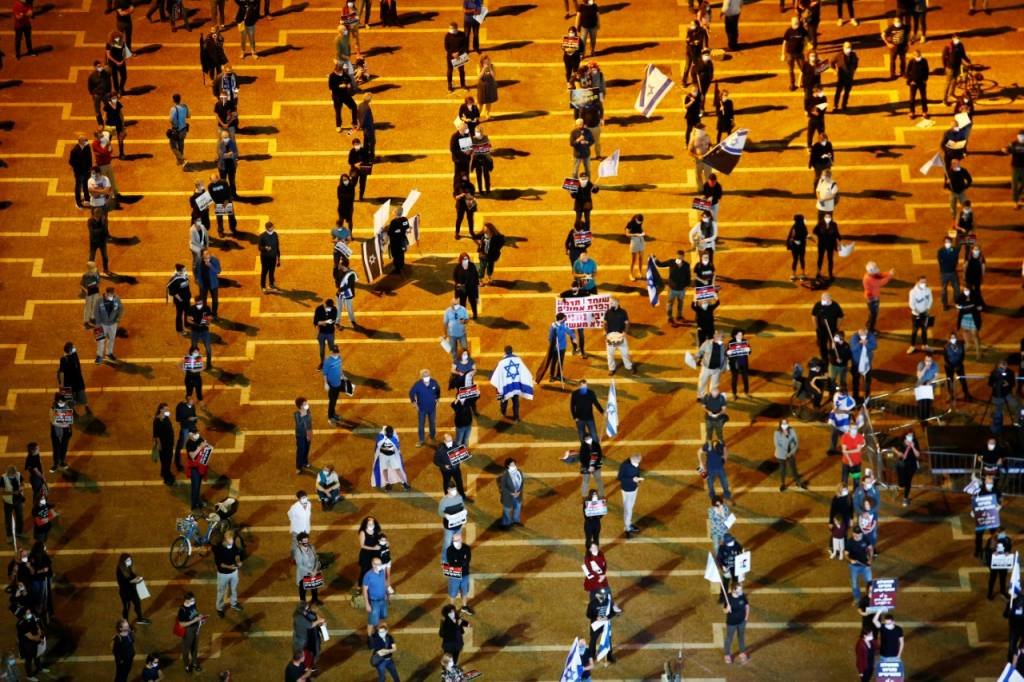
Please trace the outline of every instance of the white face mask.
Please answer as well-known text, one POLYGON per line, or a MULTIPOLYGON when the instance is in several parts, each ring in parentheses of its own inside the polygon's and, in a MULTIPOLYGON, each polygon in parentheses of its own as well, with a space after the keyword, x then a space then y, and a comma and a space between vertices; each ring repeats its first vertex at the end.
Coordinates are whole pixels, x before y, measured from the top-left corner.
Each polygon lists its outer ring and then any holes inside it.
POLYGON ((380 629, 377 631, 378 635, 382 638, 386 637, 387 633, 387 629, 380 629))
POLYGON ((449 31, 449 33, 453 35, 457 33, 457 29, 455 28, 450 28, 449 31))
POLYGON ((834 342, 837 343, 837 344, 842 342, 842 338, 838 336, 835 336, 834 338, 834 342))
POLYGON ((131 567, 133 564, 133 560, 129 558, 130 559, 126 559, 124 563, 126 567, 131 567))
POLYGON ((164 417, 170 417, 171 415, 170 411, 164 411, 163 414, 164 417))
POLYGON ((589 181, 586 179, 581 179, 580 182, 581 186, 585 186, 587 185, 589 181))
POLYGON ((990 443, 987 445, 987 449, 990 451, 994 451, 994 450, 996 446, 994 443, 990 443))
POLYGON ((980 256, 981 252, 980 249, 973 249, 972 251, 972 255, 978 257, 976 256, 980 256))
POLYGON ((681 258, 677 258, 676 257, 675 262, 677 265, 681 265, 683 261, 683 259, 681 258))
POLYGON ((463 269, 468 269, 469 264, 469 260, 464 258, 461 262, 463 269))
POLYGON ((708 308, 708 304, 706 303, 702 303, 701 302, 700 307, 705 310, 708 308))
POLYGON ((1018 135, 1017 137, 1017 141, 1020 143, 1024 143, 1024 135, 1018 135))
POLYGON ((465 363, 469 361, 469 357, 467 353, 463 353, 461 357, 461 362, 465 363))
POLYGON ((857 435, 858 431, 857 427, 850 427, 849 431, 850 435, 857 435))
POLYGON ((957 340, 955 337, 950 339, 950 343, 951 345, 955 345, 957 344, 957 340))
POLYGON ((361 145, 353 145, 353 149, 356 151, 358 151, 361 149, 361 145))
POLYGON ((430 377, 428 376, 429 377, 424 377, 422 380, 423 383, 427 385, 430 383, 430 377))
POLYGON ((845 55, 847 55, 851 54, 852 50, 851 48, 843 48, 843 51, 845 55))
POLYGON ((457 549, 461 549, 462 545, 462 543, 460 542, 453 542, 453 546, 457 549))
POLYGON ((303 508, 308 507, 309 503, 308 502, 308 498, 303 497, 299 499, 299 503, 303 508))
POLYGON ((592 438, 588 436, 588 437, 584 439, 584 441, 587 445, 591 445, 593 441, 592 442, 592 438))
POLYGON ((912 443, 915 437, 911 434, 909 434, 905 437, 905 441, 908 443, 912 443))
POLYGON ((510 465, 508 469, 509 472, 515 472, 518 470, 517 469, 516 465, 512 464, 514 465, 510 465))
POLYGON ((779 426, 784 430, 788 430, 789 428, 789 427, 788 423, 783 423, 779 426))
POLYGON ((229 549, 233 547, 233 542, 228 541, 230 542, 224 542, 224 546, 229 549))
POLYGON ((840 498, 848 495, 848 489, 844 487, 840 489, 839 494, 840 498))
POLYGON ((921 282, 916 286, 921 289, 923 290, 927 288, 927 283, 925 282, 921 282))
POLYGON ((304 412, 309 410, 309 405, 308 403, 304 403, 301 407, 302 411, 304 411, 304 412))

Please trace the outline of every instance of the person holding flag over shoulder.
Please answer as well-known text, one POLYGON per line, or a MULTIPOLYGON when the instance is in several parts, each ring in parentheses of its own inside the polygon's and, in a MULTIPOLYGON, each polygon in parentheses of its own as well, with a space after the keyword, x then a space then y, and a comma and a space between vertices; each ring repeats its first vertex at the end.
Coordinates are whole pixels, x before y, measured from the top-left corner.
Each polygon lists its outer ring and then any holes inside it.
POLYGON ((589 651, 595 652, 593 660, 598 661, 604 660, 605 667, 611 663, 615 663, 616 659, 612 649, 612 626, 611 619, 619 613, 615 610, 610 590, 605 587, 591 593, 586 613, 590 623, 589 651))

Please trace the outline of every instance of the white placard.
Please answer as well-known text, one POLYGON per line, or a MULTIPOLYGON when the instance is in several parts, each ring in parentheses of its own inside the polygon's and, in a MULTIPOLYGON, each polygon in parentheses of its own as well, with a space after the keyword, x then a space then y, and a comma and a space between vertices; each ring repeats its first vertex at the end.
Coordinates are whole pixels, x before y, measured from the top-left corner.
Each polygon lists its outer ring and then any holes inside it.
POLYGON ((322 641, 326 642, 330 640, 329 633, 326 623, 322 623, 319 627, 321 635, 322 641))
POLYGON ((957 125, 961 128, 965 127, 971 124, 971 120, 969 114, 966 112, 960 112, 955 115, 954 118, 957 125))
POLYGON ((144 580, 140 580, 136 585, 137 593, 140 600, 145 600, 151 596, 150 592, 144 580))
POLYGON ((850 256, 854 251, 855 247, 853 241, 845 244, 840 243, 838 251, 839 256, 844 258, 850 256))
POLYGON ((478 23, 482 25, 488 13, 488 10, 486 6, 481 6, 480 12, 473 17, 478 23))
POLYGON ((403 216, 411 216, 413 207, 421 196, 421 194, 417 189, 412 189, 402 205, 403 212, 403 216))
POLYGON ((746 574, 750 572, 751 564, 751 552, 748 550, 737 555, 735 559, 734 568, 737 578, 742 579, 746 574))
POLYGON ((932 384, 928 384, 924 385, 918 386, 914 389, 915 400, 934 400, 934 390, 932 384))
POLYGON ((203 193, 197 196, 195 200, 197 208, 202 211, 207 209, 213 202, 212 197, 208 191, 204 191, 203 193))
POLYGON ((729 529, 736 523, 737 519, 734 513, 730 513, 728 517, 726 518, 725 523, 726 528, 729 529))
POLYGON ((1014 560, 1014 555, 1007 553, 993 553, 991 559, 990 568, 994 570, 1009 570, 1013 568, 1014 560))
POLYGON ((378 234, 387 226, 391 209, 391 200, 387 199, 378 209, 374 214, 374 233, 378 234))
POLYGON ((688 351, 684 354, 684 363, 689 367, 693 369, 697 369, 696 361, 694 355, 688 351))

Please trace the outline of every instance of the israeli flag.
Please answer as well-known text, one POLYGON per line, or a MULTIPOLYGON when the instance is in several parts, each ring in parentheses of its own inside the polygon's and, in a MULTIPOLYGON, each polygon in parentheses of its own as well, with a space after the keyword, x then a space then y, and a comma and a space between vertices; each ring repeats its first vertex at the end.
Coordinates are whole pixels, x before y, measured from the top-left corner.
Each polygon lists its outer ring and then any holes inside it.
POLYGON ((663 287, 663 280, 657 267, 653 256, 649 256, 646 275, 647 279, 647 288, 650 302, 653 307, 658 305, 660 294, 663 287))
POLYGON ((1007 663, 997 680, 997 682, 1024 682, 1024 676, 1022 676, 1013 668, 1012 664, 1007 663))
POLYGON ((605 428, 606 434, 609 438, 613 438, 617 435, 619 419, 619 414, 617 404, 617 392, 613 378, 610 386, 607 401, 605 412, 605 428))
POLYGON ((634 106, 635 109, 649 119, 656 108, 673 86, 672 80, 653 65, 647 65, 641 88, 634 106))
POLYGON ((582 679, 583 665, 580 650, 586 645, 577 637, 572 644, 566 660, 560 682, 577 682, 582 679))
POLYGON ((611 652, 612 640, 612 623, 610 619, 604 622, 602 632, 598 641, 597 650, 595 660, 598 661, 605 659, 611 652))
POLYGON ((1021 578, 1019 558, 1019 552, 1015 552, 1014 559, 1014 563, 1011 575, 1010 584, 1010 588, 1011 596, 1014 598, 1020 597, 1021 593, 1021 578))

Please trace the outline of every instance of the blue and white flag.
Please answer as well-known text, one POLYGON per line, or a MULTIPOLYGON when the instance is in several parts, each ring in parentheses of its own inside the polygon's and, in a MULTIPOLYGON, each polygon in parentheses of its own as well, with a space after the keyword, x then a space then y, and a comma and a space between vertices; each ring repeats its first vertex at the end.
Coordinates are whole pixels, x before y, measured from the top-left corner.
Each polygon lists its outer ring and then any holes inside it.
POLYGON ((1024 682, 1024 677, 1017 673, 1012 664, 1007 663, 996 682, 1024 682))
POLYGON ((634 108, 649 119, 656 108, 673 86, 672 80, 653 65, 647 65, 640 92, 635 103, 634 108))
POLYGON ((497 391, 499 400, 505 401, 515 396, 521 396, 532 401, 534 394, 534 384, 532 375, 521 359, 514 355, 510 355, 503 358, 497 365, 491 376, 490 381, 497 391))
POLYGON ((568 653, 560 682, 578 682, 582 679, 583 667, 581 649, 585 647, 585 643, 578 638, 575 638, 568 653))
POLYGON ((603 629, 598 641, 596 655, 594 660, 599 661, 605 658, 611 653, 612 641, 612 622, 610 619, 603 622, 603 629))
POLYGON ((647 279, 647 288, 650 302, 653 308, 658 305, 660 294, 663 287, 663 280, 657 267, 653 256, 649 256, 646 275, 647 279))
POLYGON ((748 129, 738 129, 721 142, 708 151, 701 159, 704 164, 725 175, 729 175, 737 165, 743 152, 748 135, 748 129))
POLYGON ((1011 597, 1016 598, 1021 595, 1021 578, 1019 556, 1019 552, 1015 552, 1013 569, 1012 569, 1010 581, 1010 591, 1011 597))
POLYGON ((617 393, 614 380, 613 378, 610 386, 605 411, 605 430, 606 434, 609 438, 613 438, 617 435, 619 420, 619 414, 617 404, 617 393))

